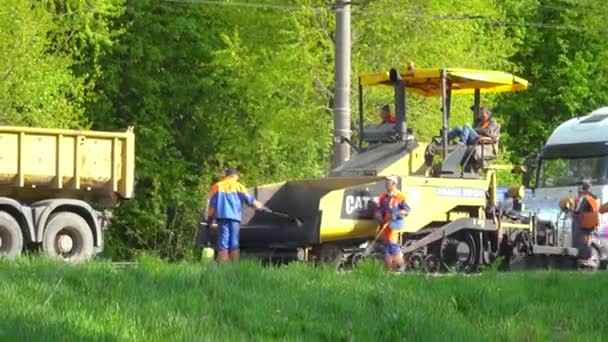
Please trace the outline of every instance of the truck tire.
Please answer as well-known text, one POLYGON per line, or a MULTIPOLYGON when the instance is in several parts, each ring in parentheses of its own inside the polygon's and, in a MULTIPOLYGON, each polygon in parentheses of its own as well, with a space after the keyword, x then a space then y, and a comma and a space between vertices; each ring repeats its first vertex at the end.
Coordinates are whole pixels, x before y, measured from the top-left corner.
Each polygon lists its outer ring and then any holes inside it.
POLYGON ((43 233, 42 246, 44 253, 49 256, 59 258, 69 262, 80 262, 90 260, 94 254, 94 243, 91 229, 85 220, 80 215, 70 212, 62 212, 51 215, 43 233))
POLYGON ((601 256, 601 252, 599 246, 592 244, 591 248, 591 252, 590 261, 591 267, 590 267, 592 271, 596 271, 600 270, 602 265, 601 256))
POLYGON ((22 232, 18 223, 11 215, 3 211, 0 211, 0 256, 11 260, 15 259, 22 251, 23 247, 23 237, 22 232))
POLYGON ((343 250, 340 246, 328 243, 322 245, 316 249, 313 249, 313 254, 314 252, 318 264, 332 265, 338 268, 342 265, 342 260, 344 256, 343 250))

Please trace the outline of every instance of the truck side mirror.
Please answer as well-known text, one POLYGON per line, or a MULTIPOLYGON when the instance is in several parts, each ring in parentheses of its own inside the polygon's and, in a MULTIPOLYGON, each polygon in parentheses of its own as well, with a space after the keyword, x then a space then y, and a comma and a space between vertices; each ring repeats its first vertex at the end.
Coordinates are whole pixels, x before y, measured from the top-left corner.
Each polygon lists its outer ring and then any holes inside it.
POLYGON ((525 171, 522 174, 522 182, 524 187, 526 188, 530 188, 531 178, 531 172, 530 172, 528 167, 525 167, 525 171))
POLYGON ((538 154, 532 154, 526 158, 525 162, 523 167, 525 171, 523 173, 522 181, 525 188, 532 189, 536 187, 534 176, 538 162, 538 154))
POLYGON ((523 175, 523 174, 527 173, 527 167, 523 165, 516 165, 511 169, 511 173, 514 174, 519 174, 523 175))

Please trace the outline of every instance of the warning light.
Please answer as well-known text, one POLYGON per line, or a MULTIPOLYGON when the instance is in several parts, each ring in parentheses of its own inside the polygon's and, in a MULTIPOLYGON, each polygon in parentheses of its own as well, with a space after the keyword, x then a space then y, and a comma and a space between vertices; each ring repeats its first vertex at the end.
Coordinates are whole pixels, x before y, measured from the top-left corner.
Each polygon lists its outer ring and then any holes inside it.
POLYGON ((407 70, 408 72, 413 73, 414 71, 414 62, 412 61, 408 61, 406 64, 407 70))

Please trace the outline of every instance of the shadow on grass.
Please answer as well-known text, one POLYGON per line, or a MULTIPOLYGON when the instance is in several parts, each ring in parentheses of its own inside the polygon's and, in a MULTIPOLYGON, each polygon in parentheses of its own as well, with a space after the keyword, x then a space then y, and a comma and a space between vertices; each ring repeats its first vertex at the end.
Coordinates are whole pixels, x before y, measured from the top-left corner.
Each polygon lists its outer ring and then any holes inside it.
POLYGON ((60 322, 53 322, 37 317, 12 316, 10 312, 2 316, 0 323, 0 340, 7 341, 119 341, 118 337, 107 333, 101 334, 93 334, 71 326, 69 324, 60 322))

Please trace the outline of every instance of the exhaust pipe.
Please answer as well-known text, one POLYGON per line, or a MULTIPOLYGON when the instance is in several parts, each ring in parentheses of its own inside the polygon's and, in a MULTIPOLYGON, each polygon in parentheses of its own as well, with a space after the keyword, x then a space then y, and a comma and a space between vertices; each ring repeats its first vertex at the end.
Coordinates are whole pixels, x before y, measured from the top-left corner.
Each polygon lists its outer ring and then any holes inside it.
POLYGON ((403 141, 407 140, 406 108, 405 99, 405 82, 399 73, 396 69, 392 68, 389 75, 392 82, 394 82, 394 87, 395 93, 394 97, 395 103, 395 109, 397 120, 396 126, 399 137, 399 140, 403 141))

